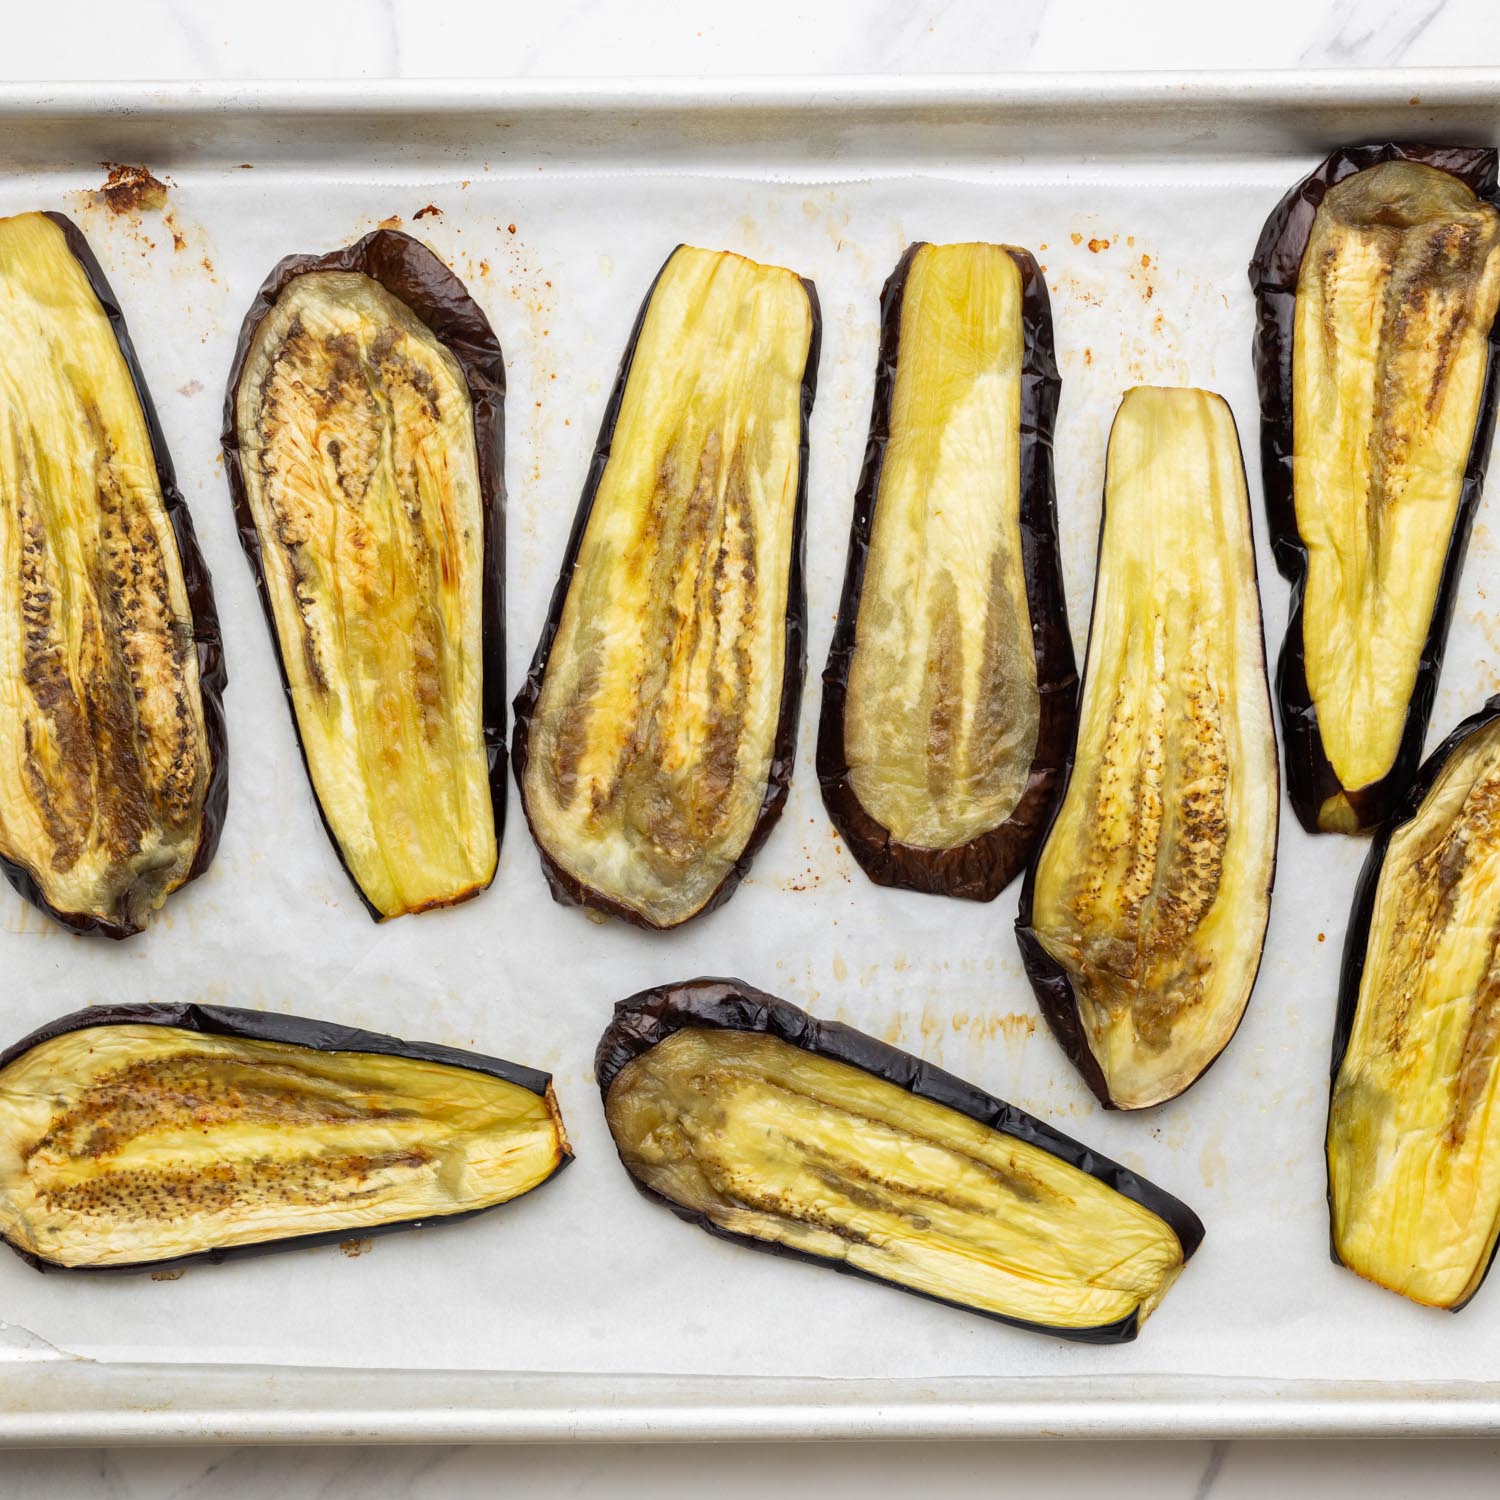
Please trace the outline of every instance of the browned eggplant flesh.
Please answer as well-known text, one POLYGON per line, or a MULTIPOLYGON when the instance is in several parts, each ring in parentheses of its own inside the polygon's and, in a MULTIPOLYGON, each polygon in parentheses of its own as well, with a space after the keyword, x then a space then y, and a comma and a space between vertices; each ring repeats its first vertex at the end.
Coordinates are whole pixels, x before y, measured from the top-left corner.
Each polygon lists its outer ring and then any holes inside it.
POLYGON ((516 771, 527 816, 555 895, 651 928, 674 927, 725 899, 774 820, 787 793, 803 664, 801 559, 807 417, 816 358, 817 312, 810 286, 792 272, 731 255, 682 246, 666 262, 647 300, 610 408, 552 611, 527 687, 517 700, 516 771))
MULTIPOLYGON (((486 610, 495 543, 487 538, 498 479, 486 474, 476 433, 476 407, 462 362, 410 305, 365 269, 293 269, 252 310, 233 389, 228 441, 249 550, 268 607, 306 764, 329 835, 368 906, 379 919, 456 903, 487 887, 496 869, 498 842, 486 732, 486 670, 501 670, 498 654, 486 641, 486 610)), ((419 287, 448 284, 491 345, 488 325, 444 265, 410 241, 401 264, 419 287)))
POLYGON ((1327 1138, 1328 1177, 1334 1256, 1356 1273, 1420 1303, 1457 1310, 1474 1294, 1492 1262, 1500 1234, 1500 700, 1492 700, 1482 713, 1464 724, 1432 757, 1402 814, 1372 850, 1355 904, 1345 965, 1327 1138))
POLYGON ((546 1076, 486 1058, 275 1016, 191 1007, 123 1007, 113 1020, 82 1012, 12 1048, 0 1066, 0 1235, 40 1268, 121 1268, 353 1234, 476 1212, 529 1192, 570 1158, 562 1123, 546 1076))
POLYGON ((1223 1050, 1241 1020, 1257 973, 1267 925, 1276 847, 1279 787, 1247 491, 1234 420, 1222 398, 1200 390, 1139 387, 1126 393, 1110 435, 1099 558, 1076 750, 1062 802, 1027 881, 1018 928, 1030 977, 1052 1029, 1104 1103, 1125 1110, 1157 1104, 1185 1090, 1223 1050))
POLYGON ((843 607, 830 658, 818 756, 825 801, 850 850, 874 880, 972 899, 991 899, 1024 867, 1060 784, 1076 684, 1059 574, 1050 462, 1045 458, 1057 389, 1045 283, 1028 252, 997 244, 920 244, 908 250, 884 291, 881 355, 870 441, 856 505, 843 607))
POLYGON ((140 930, 151 912, 206 865, 217 841, 224 805, 224 744, 217 696, 222 680, 211 594, 118 310, 79 232, 64 219, 29 213, 0 220, 0 627, 0 673, 6 704, 0 716, 0 862, 22 893, 70 927, 120 938, 140 930))
POLYGON ((696 981, 624 1002, 600 1047, 598 1071, 608 1122, 624 1165, 642 1191, 721 1236, 856 1273, 1011 1322, 1099 1342, 1131 1337, 1165 1294, 1201 1237, 1201 1226, 1182 1204, 965 1084, 856 1032, 823 1022, 734 981, 696 981))

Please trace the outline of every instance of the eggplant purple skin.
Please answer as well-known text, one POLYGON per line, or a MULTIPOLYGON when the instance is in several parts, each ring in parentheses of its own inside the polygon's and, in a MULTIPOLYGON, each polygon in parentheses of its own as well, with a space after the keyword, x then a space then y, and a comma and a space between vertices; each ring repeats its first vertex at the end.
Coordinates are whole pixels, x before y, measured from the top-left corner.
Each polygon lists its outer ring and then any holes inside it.
POLYGON ((1491 328, 1479 411, 1441 581, 1395 761, 1382 779, 1353 793, 1342 788, 1324 752, 1316 711, 1307 686, 1302 631, 1308 556, 1297 526, 1293 489, 1293 338, 1297 281, 1316 212, 1330 188, 1355 173, 1391 160, 1411 161, 1445 171, 1462 181, 1482 200, 1500 206, 1497 188, 1497 152, 1494 148, 1385 143, 1338 149, 1286 194, 1266 221, 1248 271, 1258 314, 1253 354, 1261 411, 1261 462, 1272 548, 1280 572, 1292 586, 1290 616, 1277 667, 1276 695, 1282 727, 1288 795, 1300 823, 1310 833, 1321 833, 1317 814, 1326 800, 1343 790, 1364 829, 1385 821, 1416 773, 1434 701, 1461 570, 1487 467, 1500 395, 1500 320, 1491 328))
MULTIPOLYGON (((1452 755, 1475 733, 1500 720, 1500 694, 1490 697, 1481 708, 1458 724, 1424 762, 1392 814, 1375 835, 1357 881, 1341 960, 1339 990, 1333 1035, 1330 1075, 1330 1124, 1332 1094, 1349 1045, 1355 1021, 1379 881, 1391 840, 1398 830, 1413 819, 1452 755)), ((1477 1293, 1493 1267, 1500 1248, 1498 1243, 1482 1276, 1467 1297, 1445 1310, 1455 1313, 1463 1309, 1477 1293)), ((1332 1235, 1332 1184, 1328 1189, 1330 1216, 1330 1257, 1335 1264, 1343 1265, 1332 1235)))
MULTIPOLYGON (((525 783, 531 723, 540 699, 550 654, 558 632, 581 545, 610 455, 621 404, 644 322, 658 284, 679 244, 657 272, 640 306, 607 404, 542 631, 529 670, 513 703, 514 723, 511 757, 519 798, 553 899, 561 905, 577 906, 622 920, 646 931, 666 930, 637 911, 578 880, 551 856, 537 832, 526 802, 525 783)), ((822 332, 821 308, 813 281, 798 276, 810 304, 811 336, 801 385, 799 467, 788 575, 782 691, 766 791, 757 819, 743 851, 708 900, 684 922, 695 921, 722 906, 735 891, 778 820, 788 796, 794 768, 799 712, 806 667, 806 609, 805 550, 810 418, 816 391, 822 332)))
MULTIPOLYGON (((372 1054, 458 1067, 512 1084, 544 1098, 553 1080, 549 1074, 516 1063, 439 1044, 417 1042, 324 1021, 236 1007, 221 1007, 190 1003, 139 1003, 90 1007, 49 1022, 0 1053, 0 1071, 37 1046, 73 1032, 107 1025, 155 1025, 233 1039, 287 1044, 322 1052, 372 1054)), ((228 1247, 218 1247, 174 1258, 107 1266, 66 1266, 4 1241, 17 1256, 38 1271, 98 1275, 153 1271, 247 1258, 280 1251, 312 1248, 355 1238, 368 1239, 399 1231, 455 1223, 504 1206, 498 1204, 462 1212, 351 1229, 332 1230, 228 1247)), ((564 1135, 560 1164, 546 1181, 550 1181, 575 1159, 564 1135)))
MULTIPOLYGON (((504 354, 485 314, 459 277, 432 250, 402 231, 378 229, 350 245, 320 256, 292 254, 278 262, 259 289, 242 322, 226 391, 221 444, 240 540, 262 603, 307 780, 331 846, 368 912, 377 921, 385 920, 359 886, 318 797, 302 739, 264 569, 264 561, 245 483, 236 425, 236 399, 241 378, 258 326, 290 282, 309 272, 346 271, 366 274, 408 307, 447 349, 461 367, 471 402, 483 516, 482 725, 497 847, 503 838, 506 804, 506 722, 504 590, 505 558, 504 404, 506 383, 504 354)), ((468 900, 488 886, 489 882, 461 899, 468 900)))
MULTIPOLYGON (((209 571, 201 552, 188 508, 177 484, 168 446, 118 300, 81 230, 64 214, 49 211, 44 215, 61 230, 70 253, 78 261, 111 326, 144 415, 165 510, 173 531, 192 620, 205 734, 210 766, 204 801, 199 841, 183 887, 208 869, 217 850, 227 812, 228 792, 228 745, 223 700, 227 679, 219 620, 209 571)), ((24 898, 72 932, 123 940, 137 931, 86 913, 69 913, 50 904, 26 868, 0 857, 0 867, 11 885, 24 898)))
MULTIPOLYGON (((1060 789, 1023 880, 1015 926, 1023 967, 1041 1012, 1056 1040, 1104 1109, 1117 1110, 1106 1080, 1085 1035, 1076 995, 1066 969, 1044 948, 1032 927, 1036 872, 1042 850, 1061 809, 1076 761, 1079 723, 1075 716, 1071 741, 1064 761, 1060 789)), ((1180 1098, 1204 1078, 1231 1044, 1249 1009, 1248 1003, 1235 1028, 1211 1062, 1174 1098, 1180 1098)), ((1251 561, 1255 596, 1264 636, 1264 624, 1258 566, 1254 553, 1254 526, 1251 520, 1251 561)), ((1106 519, 1102 506, 1095 564, 1095 590, 1099 576, 1106 519)), ((1276 855, 1273 851, 1267 895, 1275 889, 1276 855)), ((1252 988, 1264 959, 1264 936, 1252 988)), ((1089 639, 1091 643, 1094 622, 1091 604, 1089 639)), ((1106 473, 1104 507, 1107 503, 1108 477, 1106 473)), ((1238 427, 1231 410, 1230 417, 1238 435, 1238 427)), ((1088 641, 1083 658, 1088 663, 1088 641)))
MULTIPOLYGON (((819 1020, 791 1003, 734 978, 700 978, 644 990, 618 1003, 596 1049, 594 1069, 602 1100, 623 1067, 679 1030, 694 1027, 763 1033, 815 1054, 859 1069, 915 1095, 952 1109, 984 1126, 1047 1151, 1159 1216, 1177 1236, 1186 1264, 1203 1240, 1205 1228, 1190 1207, 1133 1171, 1093 1151, 1041 1121, 928 1062, 838 1022, 819 1020)), ((643 1197, 668 1208, 679 1218, 731 1243, 834 1270, 886 1286, 897 1285, 848 1263, 725 1230, 701 1212, 689 1209, 643 1185, 625 1168, 643 1197)), ((901 1286, 900 1290, 1016 1327, 1051 1334, 1070 1341, 1101 1345, 1128 1342, 1139 1332, 1138 1313, 1091 1329, 1067 1329, 1015 1318, 901 1286)))
POLYGON ((925 849, 899 842, 863 806, 851 781, 845 739, 845 707, 856 642, 857 622, 890 423, 899 354, 901 311, 911 264, 925 242, 915 242, 905 252, 883 288, 875 393, 865 456, 857 488, 843 591, 827 664, 817 746, 817 773, 829 818, 869 878, 877 884, 979 901, 992 901, 1025 866, 1057 803, 1067 749, 1076 727, 1078 679, 1063 587, 1051 450, 1061 385, 1055 359, 1050 299, 1044 277, 1030 253, 1006 246, 1021 273, 1024 338, 1021 391, 1020 518, 1023 569, 1040 699, 1038 738, 1026 789, 1006 822, 948 850, 925 849))

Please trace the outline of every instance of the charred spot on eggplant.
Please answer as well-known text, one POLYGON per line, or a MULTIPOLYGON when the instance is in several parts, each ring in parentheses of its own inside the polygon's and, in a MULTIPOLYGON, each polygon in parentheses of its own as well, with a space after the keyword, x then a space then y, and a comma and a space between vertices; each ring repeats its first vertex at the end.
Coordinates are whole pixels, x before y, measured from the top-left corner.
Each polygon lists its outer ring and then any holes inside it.
POLYGON ((137 932, 168 896, 206 869, 218 844, 227 798, 227 761, 221 698, 225 677, 210 583, 118 305, 81 233, 62 215, 30 213, 0 220, 0 493, 0 677, 6 684, 6 710, 0 720, 0 864, 20 894, 73 930, 122 938, 137 932))
POLYGON ((877 883, 978 900, 991 900, 1023 869, 1055 800, 1076 710, 1076 673, 1061 581, 1050 443, 1059 392, 1046 284, 1029 252, 997 244, 918 244, 908 248, 882 293, 881 343, 869 440, 857 495, 843 598, 827 668, 818 747, 818 769, 825 805, 854 857, 877 883))
POLYGON ((1139 1109, 1175 1097, 1199 1077, 1226 1046, 1243 1016, 1260 963, 1275 863, 1279 790, 1248 498, 1234 418, 1220 396, 1197 390, 1138 387, 1125 394, 1110 436, 1097 572, 1077 739, 1062 801, 1024 885, 1017 928, 1026 967, 1044 1015, 1067 1052, 1106 1107, 1139 1109))
POLYGON ((841 1024, 816 1020, 795 1006, 736 980, 700 979, 639 993, 619 1004, 596 1052, 595 1071, 621 1162, 642 1194, 721 1238, 873 1279, 1007 1322, 1090 1343, 1132 1339, 1200 1243, 1204 1230, 1194 1214, 1175 1198, 1012 1107, 920 1060, 841 1024))
POLYGON ((1337 151, 1286 196, 1267 222, 1250 269, 1260 319, 1255 352, 1262 413, 1262 453, 1273 544, 1281 570, 1293 584, 1292 611, 1277 673, 1290 794, 1300 820, 1309 831, 1367 832, 1388 816, 1416 772, 1434 696, 1459 575, 1491 445, 1496 403, 1497 304, 1500 300, 1500 210, 1494 149, 1379 145, 1337 151))
POLYGON ((1477 1291, 1493 1259, 1500 1229, 1500 698, 1493 698, 1434 751, 1395 817, 1370 850, 1354 902, 1341 979, 1326 1148, 1334 1258, 1360 1275, 1420 1303, 1457 1310, 1477 1291))
POLYGON ((543 635, 516 707, 514 758, 518 788, 554 896, 650 928, 671 928, 727 900, 779 815, 790 782, 805 651, 802 561, 809 417, 817 362, 819 317, 813 286, 791 271, 684 245, 668 258, 642 308, 612 395, 543 635))
POLYGON ((0 1236, 38 1269, 125 1269, 323 1242, 476 1213, 531 1191, 572 1159, 548 1075, 492 1058, 281 1015, 217 1007, 144 1005, 82 1010, 40 1030, 0 1055, 0 1236))
POLYGON ((504 804, 503 519, 503 356, 483 313, 439 258, 404 234, 382 230, 329 257, 289 257, 272 272, 245 319, 226 406, 224 450, 242 537, 265 606, 306 766, 329 837, 370 911, 380 919, 453 904, 484 890, 495 874, 504 804))

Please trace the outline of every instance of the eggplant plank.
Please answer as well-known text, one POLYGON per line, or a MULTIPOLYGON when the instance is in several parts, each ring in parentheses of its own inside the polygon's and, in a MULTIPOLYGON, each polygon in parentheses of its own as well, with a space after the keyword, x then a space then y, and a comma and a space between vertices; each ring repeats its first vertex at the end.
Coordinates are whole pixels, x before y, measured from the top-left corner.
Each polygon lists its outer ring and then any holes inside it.
POLYGON ((1358 1274, 1421 1303, 1458 1310, 1475 1294, 1489 1269, 1500 1237, 1500 698, 1492 698, 1481 711, 1459 725, 1427 761, 1403 803, 1370 850, 1354 901, 1341 979, 1326 1146, 1333 1256, 1358 1274))
POLYGON ((61 215, 31 213, 0 220, 0 416, 0 675, 7 697, 0 728, 0 865, 23 896, 73 930, 121 938, 137 932, 168 896, 208 867, 218 843, 227 802, 227 753, 221 699, 225 676, 210 582, 118 304, 79 230, 61 215))
POLYGON ((929 1064, 841 1024, 824 1021, 738 980, 704 978, 642 992, 618 1004, 596 1052, 595 1074, 621 1161, 642 1195, 723 1239, 871 1279, 1013 1324, 1084 1342, 1113 1343, 1133 1338, 1201 1242, 1204 1228, 1190 1209, 1167 1193, 1014 1108, 929 1064))
POLYGON ((1046 284, 1029 252, 995 244, 922 245, 908 248, 882 295, 882 334, 869 441, 856 499, 844 592, 827 668, 818 747, 818 773, 829 814, 856 859, 877 883, 978 900, 993 899, 1023 869, 1055 800, 1074 720, 1077 680, 1061 579, 1051 462, 1052 430, 1059 392, 1046 284))
POLYGON ((650 928, 672 928, 727 900, 779 815, 790 781, 805 655, 803 561, 808 424, 818 355, 819 312, 812 286, 791 272, 726 253, 679 246, 663 267, 643 306, 612 395, 541 641, 515 709, 514 763, 523 805, 554 896, 650 928))
POLYGON ((1336 151, 1287 194, 1268 220, 1249 270, 1259 312, 1255 356, 1262 415, 1262 459, 1273 550, 1294 590, 1277 680, 1290 798, 1301 823, 1311 832, 1367 832, 1388 816, 1416 772, 1431 711, 1460 573, 1491 447, 1497 400, 1496 354, 1500 349, 1500 199, 1493 148, 1372 144, 1336 151))
POLYGON ((329 837, 372 915, 382 919, 461 902, 486 888, 494 876, 504 812, 503 461, 504 358, 481 309, 438 257, 407 235, 381 230, 330 256, 292 256, 276 266, 246 315, 227 396, 223 446, 242 542, 262 596, 305 763, 329 837))
POLYGON ((0 1054, 0 1236, 37 1269, 121 1270, 290 1248, 468 1216, 528 1192, 572 1159, 548 1076, 503 1060, 279 1014, 197 1005, 132 1005, 84 1009, 50 1024, 0 1054))
POLYGON ((1173 1098, 1196 1080, 1228 1044, 1245 1011, 1261 960, 1275 863, 1279 786, 1248 497, 1234 418, 1221 397, 1198 390, 1139 387, 1126 393, 1111 431, 1093 608, 1077 739, 1062 800, 1023 887, 1017 931, 1028 974, 1052 1031, 1106 1107, 1139 1109, 1173 1098))

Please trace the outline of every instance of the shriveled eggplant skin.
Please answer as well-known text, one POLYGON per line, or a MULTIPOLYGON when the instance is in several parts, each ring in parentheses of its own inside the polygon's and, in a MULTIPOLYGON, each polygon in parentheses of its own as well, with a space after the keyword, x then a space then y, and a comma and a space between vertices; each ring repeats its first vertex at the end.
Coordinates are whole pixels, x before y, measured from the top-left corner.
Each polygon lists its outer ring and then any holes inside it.
POLYGON ((378 920, 462 902, 488 887, 495 872, 505 810, 504 517, 504 359, 486 315, 439 256, 400 231, 379 230, 334 253, 285 257, 264 281, 244 319, 228 386, 221 443, 239 532, 264 608, 306 770, 330 841, 370 913, 378 920))
POLYGON ((778 819, 790 786, 806 653, 804 551, 809 421, 815 390, 822 324, 816 290, 806 278, 732 254, 679 245, 661 268, 640 309, 609 401, 541 638, 514 707, 513 765, 522 803, 553 898, 656 931, 713 911, 730 897, 778 819))
POLYGON ((1276 675, 1289 796, 1300 822, 1309 832, 1368 832, 1391 814, 1416 772, 1432 707, 1462 564, 1491 446, 1497 401, 1495 300, 1500 293, 1500 219, 1495 149, 1375 143, 1336 151, 1288 193, 1267 220, 1249 270, 1258 313, 1254 355, 1261 409, 1261 456, 1272 545, 1279 568, 1292 585, 1291 613, 1276 675))
POLYGON ((701 978, 641 992, 619 1003, 596 1051, 595 1074, 622 1163, 642 1195, 722 1239, 873 1280, 1012 1324, 1084 1343, 1130 1341, 1203 1239, 1203 1226, 1186 1204, 1014 1107, 927 1063, 840 1023, 818 1020, 791 1004, 735 979, 701 978), (962 1296, 953 1281, 965 1273, 957 1261, 984 1268, 962 1296), (977 1236, 975 1251, 962 1249, 964 1235, 977 1236), (1002 1267, 1020 1262, 1017 1276, 1008 1278, 1002 1267), (1058 1305, 1038 1315, 1049 1294, 1058 1305))
POLYGON ((1331 1098, 1326 1142, 1333 1259, 1366 1278, 1423 1304, 1458 1310, 1477 1292, 1493 1261, 1500 1232, 1500 880, 1500 699, 1497 695, 1455 729, 1427 760, 1390 821, 1378 834, 1368 854, 1355 894, 1346 940, 1333 1045, 1331 1098))
POLYGON ((1031 253, 1006 245, 910 245, 884 287, 873 412, 853 517, 843 594, 824 680, 817 763, 823 797, 833 823, 868 876, 880 884, 981 901, 993 900, 1025 866, 1055 802, 1076 716, 1077 676, 1061 574, 1052 465, 1052 439, 1060 389, 1046 283, 1031 253))
POLYGON ((227 807, 227 743, 222 703, 226 674, 211 583, 120 306, 80 230, 61 213, 35 213, 0 220, 0 337, 7 350, 0 390, 6 436, 0 446, 0 677, 8 684, 0 731, 0 866, 22 896, 75 932, 123 938, 141 931, 151 911, 208 867, 217 848, 227 807))
POLYGON ((128 1270, 226 1259, 467 1218, 532 1190, 567 1165, 572 1154, 547 1074, 485 1055, 274 1013, 190 1004, 142 1004, 87 1008, 48 1024, 0 1054, 0 1233, 15 1252, 39 1270, 128 1270))
POLYGON ((1094 598, 1079 723, 1061 802, 1023 885, 1016 928, 1023 959, 1040 1007, 1063 1048, 1106 1108, 1134 1109, 1159 1104, 1183 1092, 1221 1055, 1242 1019, 1261 961, 1275 866, 1279 787, 1248 494, 1234 419, 1223 398, 1198 390, 1138 387, 1125 394, 1110 436, 1094 598))

